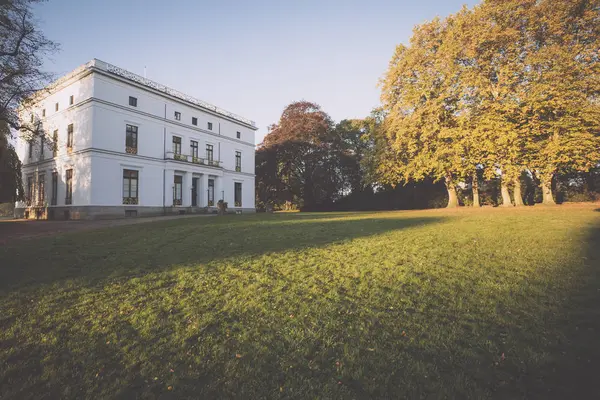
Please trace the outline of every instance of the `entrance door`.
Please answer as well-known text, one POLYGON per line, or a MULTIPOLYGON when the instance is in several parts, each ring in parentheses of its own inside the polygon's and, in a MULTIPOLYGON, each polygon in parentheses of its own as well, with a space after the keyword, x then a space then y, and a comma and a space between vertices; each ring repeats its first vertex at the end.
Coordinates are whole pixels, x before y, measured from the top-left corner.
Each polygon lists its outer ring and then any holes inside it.
POLYGON ((197 201, 198 195, 197 197, 198 191, 198 184, 199 178, 192 178, 192 189, 191 187, 192 195, 192 206, 194 207, 198 206, 197 201))

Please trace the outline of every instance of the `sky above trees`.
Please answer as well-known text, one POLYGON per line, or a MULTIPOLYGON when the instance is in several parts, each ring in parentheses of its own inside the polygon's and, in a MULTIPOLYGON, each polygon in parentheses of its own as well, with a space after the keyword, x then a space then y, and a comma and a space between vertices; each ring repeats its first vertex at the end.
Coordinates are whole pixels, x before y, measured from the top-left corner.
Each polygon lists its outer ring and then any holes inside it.
POLYGON ((260 142, 267 131, 267 126, 277 121, 285 106, 293 101, 304 99, 318 103, 337 121, 346 118, 364 118, 379 102, 380 91, 376 84, 387 68, 396 45, 407 42, 414 26, 432 18, 456 12, 465 4, 472 6, 476 0, 424 0, 417 2, 405 0, 342 1, 312 0, 298 2, 266 1, 202 1, 188 0, 175 2, 106 0, 99 2, 72 0, 51 0, 36 6, 36 14, 47 37, 61 44, 62 51, 45 64, 48 71, 61 75, 95 57, 122 67, 142 75, 147 65, 147 77, 256 121, 259 128, 256 141, 260 142))

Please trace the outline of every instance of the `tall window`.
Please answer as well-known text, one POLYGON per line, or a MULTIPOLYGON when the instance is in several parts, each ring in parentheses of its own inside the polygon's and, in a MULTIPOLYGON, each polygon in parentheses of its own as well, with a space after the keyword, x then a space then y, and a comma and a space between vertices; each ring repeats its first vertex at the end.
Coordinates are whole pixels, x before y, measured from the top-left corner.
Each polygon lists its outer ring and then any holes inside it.
POLYGON ((58 130, 54 130, 53 135, 53 157, 57 157, 58 153, 58 130))
POLYGON ((44 160, 44 144, 44 139, 43 135, 41 136, 40 137, 40 160, 44 160))
POLYGON ((242 205, 242 183, 238 182, 234 182, 234 201, 235 207, 241 207, 242 205))
POLYGON ((236 134, 236 138, 239 139, 241 138, 241 132, 237 131, 236 134))
POLYGON ((181 119, 181 113, 176 111, 175 110, 174 115, 175 120, 180 121, 181 119))
POLYGON ((59 109, 59 103, 57 103, 59 102, 55 103, 55 111, 58 111, 59 109))
POLYGON ((28 143, 28 154, 30 160, 33 156, 33 143, 34 142, 30 141, 28 143))
POLYGON ((212 130, 213 128, 213 126, 212 122, 208 122, 207 124, 208 130, 212 130))
POLYGON ((198 142, 196 141, 190 141, 191 157, 192 155, 193 159, 197 159, 198 157, 198 142))
POLYGON ((129 105, 135 107, 137 107, 137 98, 130 96, 129 97, 129 105))
POLYGON ((138 127, 132 125, 126 124, 126 153, 133 154, 137 154, 138 144, 138 127))
POLYGON ((214 206, 214 191, 215 183, 214 179, 208 179, 208 206, 214 206))
POLYGON ((181 137, 175 136, 173 136, 172 143, 172 149, 174 154, 181 154, 182 146, 182 141, 181 137))
POLYGON ((73 146, 73 124, 69 124, 67 130, 67 150, 70 151, 72 150, 73 146))
POLYGON ((45 199, 45 175, 43 174, 38 174, 38 180, 37 185, 38 183, 37 192, 37 205, 41 207, 44 203, 45 199))
POLYGON ((138 204, 138 171, 125 169, 123 171, 123 204, 138 204))
POLYGON ((174 175, 174 186, 173 201, 173 205, 182 205, 182 176, 178 175, 174 175))
POLYGON ((206 147, 206 157, 208 162, 211 163, 212 163, 213 159, 213 145, 209 144, 207 144, 206 147))
POLYGON ((58 172, 53 172, 52 174, 51 193, 51 205, 57 205, 57 196, 58 176, 58 172))
POLYGON ((66 191, 65 204, 68 205, 72 204, 72 186, 73 170, 69 168, 66 172, 65 180, 66 184, 66 191))
POLYGON ((242 171, 241 170, 241 153, 240 151, 236 151, 235 154, 235 170, 238 172, 242 171))
POLYGON ((197 126, 198 124, 198 119, 196 117, 192 117, 192 125, 193 125, 197 126))
POLYGON ((73 105, 74 103, 74 97, 72 94, 69 98, 69 105, 73 105))
POLYGON ((46 115, 46 109, 43 109, 42 112, 42 117, 45 117, 46 115))
POLYGON ((33 176, 28 176, 27 179, 27 186, 26 203, 29 207, 31 205, 33 196, 33 176))

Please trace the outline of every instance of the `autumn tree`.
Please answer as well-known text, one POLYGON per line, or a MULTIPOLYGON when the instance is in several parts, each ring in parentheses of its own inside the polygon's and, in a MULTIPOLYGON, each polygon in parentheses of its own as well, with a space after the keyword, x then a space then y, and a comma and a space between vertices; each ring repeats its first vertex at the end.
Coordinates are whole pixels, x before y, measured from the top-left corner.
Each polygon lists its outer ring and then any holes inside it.
POLYGON ((553 203, 551 188, 552 177, 557 173, 588 170, 600 161, 599 123, 599 39, 600 1, 488 0, 470 10, 465 9, 443 20, 436 20, 416 27, 408 46, 399 45, 383 80, 382 100, 388 114, 385 125, 389 153, 395 155, 379 165, 379 169, 389 182, 419 180, 429 176, 436 180, 444 179, 448 190, 449 206, 457 205, 454 185, 457 180, 467 180, 471 175, 474 201, 477 205, 477 175, 482 172, 488 180, 498 173, 504 206, 512 205, 509 189, 512 185, 515 205, 523 205, 520 180, 525 171, 530 171, 541 180, 545 203, 553 203))
POLYGON ((258 150, 257 164, 261 167, 257 171, 258 185, 266 185, 277 192, 277 201, 283 200, 293 202, 299 207, 310 208, 321 204, 333 202, 340 194, 344 185, 340 162, 343 150, 340 138, 336 133, 332 119, 318 105, 305 101, 293 102, 285 108, 277 124, 273 125, 258 150))
POLYGON ((532 21, 530 50, 526 56, 525 80, 528 89, 523 98, 527 112, 526 128, 531 138, 529 146, 530 166, 540 180, 544 204, 554 204, 551 188, 554 176, 558 173, 563 173, 588 171, 600 162, 600 53, 600 1, 546 0, 538 3, 532 21))
POLYGON ((454 26, 466 10, 444 21, 436 19, 415 28, 409 46, 399 45, 382 80, 382 102, 387 115, 385 123, 385 132, 390 149, 386 151, 395 155, 379 166, 379 173, 386 183, 393 184, 422 180, 426 177, 444 181, 448 192, 448 207, 459 206, 455 187, 458 181, 475 172, 477 163, 473 159, 475 152, 466 145, 463 138, 469 125, 463 88, 459 85, 462 69, 455 61, 460 42, 453 39, 454 26))

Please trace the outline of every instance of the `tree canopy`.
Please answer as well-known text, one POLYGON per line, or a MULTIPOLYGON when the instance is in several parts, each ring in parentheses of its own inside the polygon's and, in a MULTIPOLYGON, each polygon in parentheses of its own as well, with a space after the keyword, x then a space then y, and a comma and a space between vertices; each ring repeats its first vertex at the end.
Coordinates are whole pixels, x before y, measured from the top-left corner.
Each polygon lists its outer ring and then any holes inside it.
POLYGON ((545 202, 552 203, 551 182, 556 172, 587 171, 600 161, 599 75, 600 21, 600 5, 599 1, 541 0, 487 0, 472 9, 465 8, 443 20, 437 19, 416 27, 408 45, 399 45, 382 80, 382 103, 387 115, 384 130, 389 149, 395 155, 394 162, 379 163, 377 170, 382 180, 391 183, 400 183, 423 179, 427 176, 445 181, 449 195, 449 206, 456 206, 455 186, 458 180, 477 179, 477 171, 482 169, 488 178, 497 175, 502 178, 504 203, 510 203, 508 184, 514 185, 515 204, 522 204, 518 179, 527 170, 541 181, 545 202))

